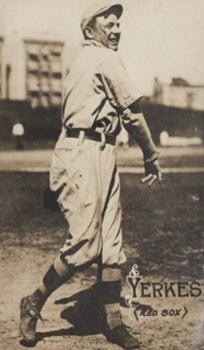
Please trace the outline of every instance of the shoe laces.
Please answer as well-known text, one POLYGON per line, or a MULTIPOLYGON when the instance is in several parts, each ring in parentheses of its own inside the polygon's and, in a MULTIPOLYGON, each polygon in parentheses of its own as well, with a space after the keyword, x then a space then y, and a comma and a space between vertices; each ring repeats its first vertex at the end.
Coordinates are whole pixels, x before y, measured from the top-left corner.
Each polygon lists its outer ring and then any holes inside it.
POLYGON ((40 319, 41 321, 43 320, 40 312, 40 306, 38 306, 35 302, 31 300, 27 300, 25 307, 28 314, 30 316, 33 318, 37 319, 36 320, 40 319))

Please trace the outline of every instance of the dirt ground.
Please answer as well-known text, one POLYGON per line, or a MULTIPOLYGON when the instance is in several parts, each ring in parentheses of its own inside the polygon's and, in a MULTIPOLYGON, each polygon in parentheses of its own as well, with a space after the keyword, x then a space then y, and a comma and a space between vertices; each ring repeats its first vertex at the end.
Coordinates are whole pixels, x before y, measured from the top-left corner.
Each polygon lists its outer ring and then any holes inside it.
MULTIPOLYGON (((40 350, 47 349, 51 350, 64 349, 81 349, 92 350, 119 349, 119 346, 108 344, 105 338, 96 327, 97 321, 97 311, 93 296, 94 291, 90 287, 94 285, 95 279, 95 274, 87 275, 81 273, 74 277, 71 282, 63 286, 50 297, 43 311, 43 324, 39 320, 38 327, 38 342, 35 348, 40 350)), ((176 350, 202 350, 204 345, 204 338, 203 334, 204 322, 204 296, 198 298, 193 298, 156 299, 151 298, 140 300, 139 301, 153 307, 160 312, 162 309, 177 309, 185 306, 188 310, 188 315, 182 321, 180 317, 164 317, 160 316, 152 317, 141 317, 138 322, 133 314, 133 309, 121 307, 123 318, 126 324, 132 327, 133 333, 142 343, 141 350, 157 350, 161 349, 176 350)), ((8 248, 5 243, 1 249, 1 281, 1 312, 0 316, 1 336, 1 340, 0 349, 6 349, 11 350, 24 348, 19 344, 18 327, 19 310, 18 306, 21 297, 31 292, 36 286, 49 263, 53 260, 54 254, 50 253, 46 254, 39 249, 26 247, 22 248, 13 246, 8 248)), ((127 284, 124 284, 123 291, 124 296, 130 294, 127 284)), ((154 280, 161 280, 161 276, 155 276, 154 280)))
MULTIPOLYGON (((154 187, 150 190, 140 185, 138 176, 132 175, 121 176, 124 236, 124 245, 128 259, 123 271, 124 278, 122 296, 126 297, 132 293, 125 279, 133 264, 138 263, 144 281, 153 282, 186 281, 190 283, 195 280, 203 287, 200 297, 152 297, 138 298, 138 302, 142 304, 142 308, 149 305, 159 312, 156 316, 141 316, 137 321, 132 308, 128 308, 122 297, 121 304, 121 310, 125 323, 132 328, 133 332, 141 342, 141 350, 204 350, 204 296, 203 292, 204 280, 203 276, 204 256, 204 220, 203 216, 204 186, 203 174, 180 174, 166 176, 163 185, 154 187), (188 312, 186 316, 161 316, 162 309, 175 310, 182 309, 182 314, 185 306, 188 312)), ((19 305, 20 299, 34 290, 54 258, 63 241, 66 230, 65 224, 60 214, 44 209, 43 192, 47 179, 47 174, 39 174, 12 172, 2 172, 0 176, 1 189, 0 208, 0 244, 0 278, 1 282, 0 297, 0 349, 5 350, 23 349, 18 335, 19 305)), ((92 267, 84 272, 80 272, 51 296, 42 312, 44 323, 38 322, 38 342, 35 349, 61 350, 65 349, 106 350, 120 349, 115 345, 108 344, 98 326, 98 317, 96 304, 97 294, 93 287, 96 280, 96 268, 92 267)))

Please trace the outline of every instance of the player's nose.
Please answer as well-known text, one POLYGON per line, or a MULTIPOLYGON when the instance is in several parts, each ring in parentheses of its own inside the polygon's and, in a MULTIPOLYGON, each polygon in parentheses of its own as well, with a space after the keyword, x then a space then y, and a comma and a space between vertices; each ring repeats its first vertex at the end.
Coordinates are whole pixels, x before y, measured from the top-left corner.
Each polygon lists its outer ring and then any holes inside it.
POLYGON ((120 28, 118 26, 114 26, 113 31, 113 33, 119 36, 120 36, 121 32, 120 28))
POLYGON ((119 24, 115 24, 112 28, 112 30, 111 30, 113 34, 120 35, 121 31, 120 26, 119 24))

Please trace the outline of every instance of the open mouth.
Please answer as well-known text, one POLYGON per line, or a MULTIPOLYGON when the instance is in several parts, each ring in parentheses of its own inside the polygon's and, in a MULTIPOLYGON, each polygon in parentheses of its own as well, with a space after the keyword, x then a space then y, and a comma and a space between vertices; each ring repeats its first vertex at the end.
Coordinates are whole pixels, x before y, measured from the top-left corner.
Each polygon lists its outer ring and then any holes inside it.
POLYGON ((110 42, 114 45, 118 45, 119 41, 119 39, 115 38, 114 39, 110 39, 110 42))

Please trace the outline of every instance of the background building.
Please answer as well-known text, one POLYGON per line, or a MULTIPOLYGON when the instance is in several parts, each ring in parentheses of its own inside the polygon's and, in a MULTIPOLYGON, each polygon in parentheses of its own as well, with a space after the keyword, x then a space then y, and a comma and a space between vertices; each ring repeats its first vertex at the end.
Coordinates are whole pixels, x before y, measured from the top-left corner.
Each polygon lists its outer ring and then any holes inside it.
POLYGON ((155 103, 178 108, 187 109, 197 111, 204 111, 204 85, 190 85, 188 82, 181 78, 173 78, 170 84, 165 84, 159 81, 156 77, 154 81, 154 86, 152 100, 155 103))
POLYGON ((33 108, 41 106, 46 108, 52 106, 59 106, 61 102, 62 84, 62 54, 63 42, 46 41, 27 40, 24 42, 25 56, 25 67, 26 65, 25 82, 26 88, 25 90, 26 94, 25 98, 30 101, 33 108))
POLYGON ((2 40, 0 37, 0 99, 2 95, 2 40))
POLYGON ((62 54, 64 43, 62 40, 56 40, 44 37, 43 39, 35 39, 34 35, 29 38, 9 34, 0 39, 0 98, 8 100, 26 100, 30 102, 32 108, 41 107, 59 106, 61 102, 63 66, 62 65, 62 54))
MULTIPOLYGON (((0 136, 8 137, 11 133, 12 126, 18 118, 24 123, 26 136, 30 137, 35 133, 36 137, 52 137, 58 134, 60 126, 60 109, 63 79, 82 41, 82 36, 80 28, 80 20, 82 13, 91 4, 101 0, 72 0, 0 0, 0 115, 1 121, 0 136)), ((120 53, 126 66, 141 94, 148 96, 152 95, 152 80, 158 75, 157 90, 150 102, 169 107, 181 108, 185 109, 184 118, 187 109, 203 111, 203 78, 201 72, 204 58, 203 37, 204 22, 202 16, 204 5, 203 0, 174 0, 170 1, 156 0, 151 1, 147 0, 120 0, 124 6, 124 15, 122 19, 122 33, 120 49, 120 53), (167 84, 173 76, 181 75, 193 84, 193 86, 184 87, 167 84), (165 82, 159 85, 159 81, 165 82)), ((154 130, 162 130, 162 125, 159 129, 155 121, 163 123, 162 114, 166 115, 165 123, 177 125, 169 110, 156 110, 150 105, 147 113, 154 130)), ((193 123, 197 124, 197 117, 189 116, 193 123)), ((175 115, 179 115, 176 110, 175 115)))

